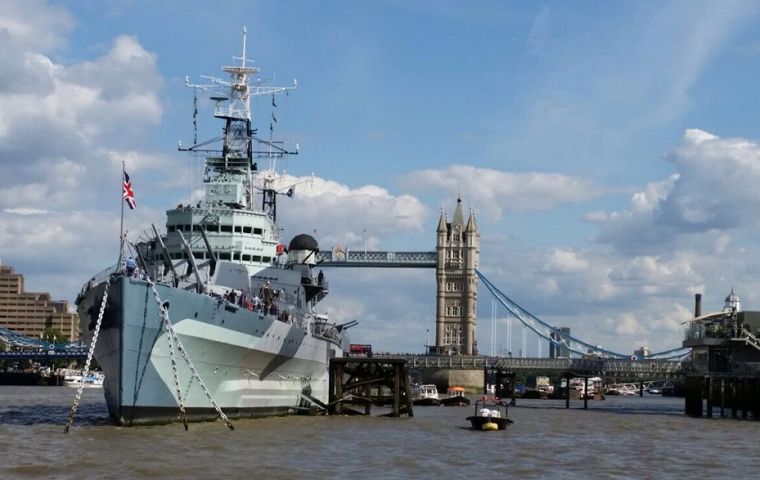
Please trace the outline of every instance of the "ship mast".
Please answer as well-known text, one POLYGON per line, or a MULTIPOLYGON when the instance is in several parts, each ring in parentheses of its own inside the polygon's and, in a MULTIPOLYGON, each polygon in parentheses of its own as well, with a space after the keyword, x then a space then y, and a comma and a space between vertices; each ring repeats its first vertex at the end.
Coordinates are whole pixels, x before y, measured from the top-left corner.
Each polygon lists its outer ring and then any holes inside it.
POLYGON ((222 70, 230 75, 230 79, 226 80, 211 76, 200 76, 211 83, 193 84, 186 76, 186 86, 211 93, 210 99, 216 102, 214 116, 225 121, 225 125, 222 137, 178 150, 199 153, 221 153, 221 157, 207 157, 206 166, 218 174, 233 171, 238 172, 243 171, 246 177, 247 201, 246 208, 253 209, 253 173, 257 168, 254 158, 268 158, 269 166, 262 176, 263 184, 256 188, 262 191, 262 210, 276 223, 276 197, 278 192, 275 186, 276 177, 275 164, 277 158, 298 153, 289 151, 282 146, 282 142, 275 142, 272 138, 270 125, 270 137, 268 141, 257 137, 251 122, 250 98, 254 96, 274 95, 296 89, 297 85, 295 79, 292 86, 277 87, 261 85, 262 80, 258 79, 252 86, 249 79, 259 72, 259 68, 247 65, 247 30, 244 26, 242 33, 242 51, 239 57, 232 58, 240 61, 239 65, 223 66, 222 70), (222 152, 202 148, 216 140, 222 140, 222 152), (254 149, 254 143, 267 146, 262 150, 254 149))

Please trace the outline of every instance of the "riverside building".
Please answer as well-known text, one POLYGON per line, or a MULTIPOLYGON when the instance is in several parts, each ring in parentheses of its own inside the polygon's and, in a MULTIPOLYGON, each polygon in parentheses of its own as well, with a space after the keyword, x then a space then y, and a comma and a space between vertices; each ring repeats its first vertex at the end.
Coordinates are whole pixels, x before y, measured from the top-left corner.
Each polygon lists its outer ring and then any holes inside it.
POLYGON ((52 300, 49 293, 26 292, 24 288, 24 275, 15 272, 13 268, 0 262, 0 326, 29 337, 40 338, 48 327, 56 330, 66 337, 68 341, 75 341, 79 339, 78 314, 69 312, 67 301, 52 300))

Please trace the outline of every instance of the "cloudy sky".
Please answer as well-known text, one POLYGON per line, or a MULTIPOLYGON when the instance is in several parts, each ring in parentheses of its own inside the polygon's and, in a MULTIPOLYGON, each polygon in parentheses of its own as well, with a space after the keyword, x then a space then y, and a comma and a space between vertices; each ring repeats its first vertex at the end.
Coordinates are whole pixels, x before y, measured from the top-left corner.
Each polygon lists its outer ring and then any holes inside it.
MULTIPOLYGON (((693 310, 693 294, 704 293, 704 311, 717 311, 733 286, 747 309, 760 309, 760 255, 755 247, 760 219, 760 113, 760 3, 727 1, 600 2, 306 1, 209 2, 132 0, 96 2, 25 0, 0 2, 0 259, 25 275, 27 290, 49 292, 71 302, 84 281, 118 257, 121 161, 126 161, 139 205, 125 220, 132 235, 163 221, 165 209, 198 195, 198 162, 176 151, 177 140, 192 144, 192 91, 184 87, 184 76, 214 75, 240 51, 240 28, 249 28, 249 52, 272 85, 298 81, 298 91, 278 101, 278 134, 291 145, 299 143, 301 154, 286 165, 288 175, 315 180, 280 205, 285 238, 313 231, 324 248, 340 244, 356 249, 433 250, 440 208, 452 212, 457 192, 476 213, 481 233, 481 271, 525 309, 589 342, 623 353, 645 344, 657 352, 681 345, 683 325, 693 310)), ((352 339, 388 351, 422 351, 435 314, 434 274, 427 270, 334 270, 328 271, 332 293, 322 306, 338 321, 359 320, 352 339)), ((480 290, 478 339, 481 351, 520 351, 521 329, 513 324, 510 346, 502 308, 492 332, 492 302, 484 288, 480 290)), ((219 134, 206 102, 201 102, 200 139, 219 134)), ((255 121, 265 130, 272 108, 269 99, 253 104, 255 121)), ((529 334, 526 354, 536 354, 539 341, 529 334)))

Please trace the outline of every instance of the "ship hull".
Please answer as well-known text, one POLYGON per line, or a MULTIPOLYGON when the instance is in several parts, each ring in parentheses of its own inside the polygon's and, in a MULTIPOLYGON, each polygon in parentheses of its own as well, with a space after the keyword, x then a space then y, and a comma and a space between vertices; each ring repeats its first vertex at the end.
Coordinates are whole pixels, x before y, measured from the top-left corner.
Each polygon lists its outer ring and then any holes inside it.
MULTIPOLYGON (((336 343, 311 334, 299 325, 286 323, 207 295, 159 284, 156 288, 162 303, 168 306, 169 318, 194 367, 213 398, 228 417, 268 416, 313 411, 317 405, 327 403, 329 358, 342 355, 342 349, 336 343)), ((104 291, 108 288, 108 298, 94 355, 105 375, 104 394, 110 415, 118 424, 126 426, 178 421, 180 395, 190 421, 215 420, 219 415, 175 345, 172 356, 168 333, 163 324, 159 306, 151 287, 147 282, 128 277, 115 276, 87 291, 79 305, 81 330, 86 341, 91 341, 104 291), (176 367, 178 382, 174 381, 173 362, 176 367)))

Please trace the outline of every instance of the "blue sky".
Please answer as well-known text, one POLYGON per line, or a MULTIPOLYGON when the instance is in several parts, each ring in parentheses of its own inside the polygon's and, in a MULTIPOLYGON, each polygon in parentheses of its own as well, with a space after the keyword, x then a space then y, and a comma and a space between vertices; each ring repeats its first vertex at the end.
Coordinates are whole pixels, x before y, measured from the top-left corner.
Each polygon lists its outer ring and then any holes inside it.
MULTIPOLYGON (((215 74, 240 51, 240 28, 249 28, 249 52, 267 80, 282 85, 298 78, 298 91, 278 102, 278 133, 286 142, 300 144, 301 155, 287 165, 289 175, 316 178, 281 209, 285 237, 316 230, 321 246, 432 250, 440 207, 452 211, 459 188, 466 207, 475 209, 481 231, 481 271, 522 306, 551 323, 570 327, 578 337, 624 353, 645 344, 658 351, 679 345, 695 292, 703 292, 706 311, 717 310, 733 285, 747 309, 759 309, 756 241, 760 202, 759 98, 756 89, 760 60, 760 6, 755 2, 612 2, 294 1, 217 2, 175 1, 53 2, 33 1, 0 3, 0 239, 0 259, 26 275, 28 290, 51 291, 56 298, 73 300, 82 283, 118 255, 119 167, 126 160, 140 207, 126 219, 132 234, 162 222, 164 209, 195 197, 198 184, 192 162, 176 151, 176 141, 192 141, 192 92, 183 86, 185 75, 215 74)), ((353 340, 391 351, 420 351, 435 319, 433 271, 330 270, 332 291, 324 306, 337 321, 359 319, 353 340)), ((480 348, 490 354, 491 334, 496 345, 506 346, 504 311, 491 332, 491 301, 481 288, 478 333, 480 348)), ((219 133, 203 103, 199 138, 219 133)), ((255 119, 266 130, 271 108, 268 99, 254 105, 255 119)), ((538 344, 531 336, 527 353, 538 344)))

